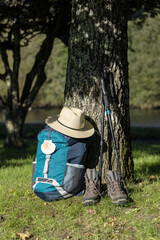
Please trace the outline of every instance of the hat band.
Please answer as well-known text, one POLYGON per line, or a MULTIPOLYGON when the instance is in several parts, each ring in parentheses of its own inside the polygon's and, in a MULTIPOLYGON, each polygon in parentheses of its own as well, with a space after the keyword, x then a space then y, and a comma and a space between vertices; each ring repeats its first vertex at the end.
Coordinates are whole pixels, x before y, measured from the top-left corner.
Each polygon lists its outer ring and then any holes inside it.
POLYGON ((79 130, 83 129, 83 127, 78 129, 69 127, 62 123, 58 120, 57 120, 61 125, 69 129, 74 130, 79 130))

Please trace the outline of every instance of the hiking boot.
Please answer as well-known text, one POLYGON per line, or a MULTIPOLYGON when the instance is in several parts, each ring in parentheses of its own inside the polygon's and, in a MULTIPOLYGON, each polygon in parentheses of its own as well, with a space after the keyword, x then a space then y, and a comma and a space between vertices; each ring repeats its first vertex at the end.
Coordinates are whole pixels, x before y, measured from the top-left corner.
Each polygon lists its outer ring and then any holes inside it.
POLYGON ((126 204, 128 202, 128 198, 124 188, 123 189, 123 185, 120 181, 118 175, 116 171, 113 171, 109 170, 106 175, 106 180, 108 196, 111 198, 113 204, 119 205, 124 204, 126 204))
POLYGON ((87 205, 92 205, 98 203, 100 199, 100 182, 98 173, 95 168, 93 169, 86 169, 85 178, 86 187, 84 196, 82 200, 82 205, 86 206, 87 205))

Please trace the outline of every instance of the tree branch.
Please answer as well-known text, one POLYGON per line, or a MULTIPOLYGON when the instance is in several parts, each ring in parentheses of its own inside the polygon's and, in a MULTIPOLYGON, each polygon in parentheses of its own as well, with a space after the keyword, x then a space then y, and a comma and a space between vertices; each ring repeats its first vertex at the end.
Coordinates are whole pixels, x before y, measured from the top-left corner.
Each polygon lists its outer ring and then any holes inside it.
POLYGON ((8 75, 4 74, 0 74, 0 80, 4 81, 5 83, 6 76, 8 75))
POLYGON ((0 45, 0 49, 2 60, 4 64, 5 70, 6 73, 4 74, 10 74, 12 72, 9 65, 8 57, 6 52, 7 48, 6 47, 6 43, 1 43, 0 45))
POLYGON ((21 47, 25 47, 29 45, 30 40, 34 38, 36 36, 40 34, 40 32, 35 32, 37 33, 31 32, 30 31, 31 36, 28 37, 29 33, 27 31, 27 33, 23 35, 23 40, 24 38, 22 45, 21 43, 21 47))
POLYGON ((19 101, 19 86, 18 82, 19 74, 19 69, 21 57, 20 56, 20 31, 19 27, 15 25, 14 29, 13 30, 14 41, 13 50, 13 65, 12 82, 12 102, 14 106, 14 102, 17 106, 17 104, 19 101))
POLYGON ((4 108, 5 104, 5 103, 2 97, 0 95, 0 108, 4 108))
POLYGON ((33 88, 32 89, 32 90, 29 94, 27 98, 24 103, 24 108, 27 108, 28 109, 31 105, 33 101, 38 93, 39 90, 45 81, 46 79, 47 78, 45 73, 43 69, 39 74, 38 73, 37 79, 35 83, 33 88))
MULTIPOLYGON (((6 84, 8 93, 8 97, 7 102, 8 100, 8 105, 10 105, 11 107, 12 101, 11 85, 12 80, 11 82, 11 79, 12 71, 9 64, 8 57, 6 52, 7 50, 7 46, 5 42, 2 44, 0 44, 0 51, 1 49, 0 53, 1 51, 2 60, 4 64, 5 69, 5 73, 0 75, 1 80, 3 80, 6 84)), ((1 102, 2 104, 2 100, 3 100, 1 97, 1 102)))
POLYGON ((52 50, 53 44, 54 34, 50 35, 50 33, 48 33, 48 34, 43 42, 39 52, 37 54, 35 58, 35 62, 30 72, 27 74, 25 84, 23 90, 22 96, 21 99, 21 103, 23 103, 28 96, 30 92, 32 85, 33 81, 35 77, 44 67, 49 57, 52 50))

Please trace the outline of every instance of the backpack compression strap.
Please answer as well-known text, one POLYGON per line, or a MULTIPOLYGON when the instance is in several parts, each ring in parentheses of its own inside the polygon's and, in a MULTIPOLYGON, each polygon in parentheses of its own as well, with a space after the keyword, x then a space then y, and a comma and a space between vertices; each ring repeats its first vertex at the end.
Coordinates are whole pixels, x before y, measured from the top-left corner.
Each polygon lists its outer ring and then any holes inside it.
POLYGON ((43 171, 44 174, 44 178, 47 178, 48 177, 49 163, 49 162, 51 158, 51 154, 46 154, 46 159, 43 171))

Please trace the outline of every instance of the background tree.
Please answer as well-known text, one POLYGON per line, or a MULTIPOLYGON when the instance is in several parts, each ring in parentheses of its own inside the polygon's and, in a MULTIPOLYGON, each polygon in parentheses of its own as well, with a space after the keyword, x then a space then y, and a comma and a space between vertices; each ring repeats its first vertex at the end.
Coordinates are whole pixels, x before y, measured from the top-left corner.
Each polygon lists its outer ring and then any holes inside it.
POLYGON ((66 44, 68 41, 68 23, 71 12, 66 10, 70 8, 69 1, 28 1, 22 0, 18 1, 14 0, 10 1, 7 0, 0 3, 0 50, 1 56, 4 66, 4 72, 1 71, 0 78, 4 83, 6 87, 6 93, 0 94, 0 106, 3 111, 5 124, 7 131, 7 135, 5 143, 6 145, 23 146, 22 133, 23 126, 28 110, 32 103, 40 88, 46 79, 45 66, 48 60, 52 50, 54 38, 59 36, 66 44), (35 58, 34 63, 29 72, 27 73, 22 92, 19 91, 19 72, 21 60, 21 47, 24 47, 28 45, 31 38, 38 34, 44 34, 45 37, 35 58), (13 55, 12 62, 9 62, 8 57, 8 53, 11 51, 13 55))

